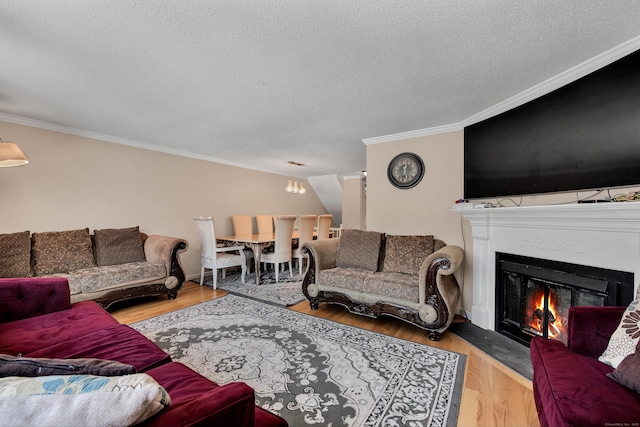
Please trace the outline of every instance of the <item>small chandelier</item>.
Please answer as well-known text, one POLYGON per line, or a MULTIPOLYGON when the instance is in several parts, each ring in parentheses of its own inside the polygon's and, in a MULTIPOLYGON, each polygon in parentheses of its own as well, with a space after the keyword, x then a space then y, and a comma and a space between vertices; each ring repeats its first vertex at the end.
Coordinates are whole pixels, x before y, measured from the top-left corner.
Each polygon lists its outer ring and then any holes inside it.
POLYGON ((299 169, 304 166, 304 164, 292 161, 288 161, 289 167, 289 179, 287 184, 284 190, 289 193, 300 194, 305 194, 306 190, 303 185, 301 178, 299 183, 297 178, 299 169), (292 168, 294 173, 292 179, 292 168))

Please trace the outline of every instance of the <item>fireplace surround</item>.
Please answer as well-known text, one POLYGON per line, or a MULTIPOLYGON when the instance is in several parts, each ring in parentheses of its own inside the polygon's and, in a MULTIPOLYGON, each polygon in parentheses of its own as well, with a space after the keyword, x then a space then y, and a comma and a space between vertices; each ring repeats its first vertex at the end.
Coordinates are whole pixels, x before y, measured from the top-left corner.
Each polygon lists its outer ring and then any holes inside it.
POLYGON ((496 331, 496 254, 501 253, 625 272, 633 275, 633 294, 637 293, 640 274, 640 202, 613 202, 606 203, 488 208, 469 203, 455 205, 453 210, 468 220, 472 227, 473 247, 473 301, 469 317, 474 324, 482 328, 496 331))

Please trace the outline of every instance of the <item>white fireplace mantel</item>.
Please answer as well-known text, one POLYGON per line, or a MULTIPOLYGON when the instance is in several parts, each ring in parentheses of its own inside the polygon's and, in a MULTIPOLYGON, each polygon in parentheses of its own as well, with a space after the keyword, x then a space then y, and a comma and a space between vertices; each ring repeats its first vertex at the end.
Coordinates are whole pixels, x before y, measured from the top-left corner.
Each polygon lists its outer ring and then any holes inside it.
POLYGON ((599 203, 491 208, 480 208, 472 204, 457 204, 453 210, 468 220, 472 226, 473 246, 473 299, 471 321, 482 328, 495 330, 496 297, 495 292, 495 266, 496 252, 500 252, 557 261, 629 272, 634 273, 634 286, 637 293, 640 274, 640 202, 599 203))

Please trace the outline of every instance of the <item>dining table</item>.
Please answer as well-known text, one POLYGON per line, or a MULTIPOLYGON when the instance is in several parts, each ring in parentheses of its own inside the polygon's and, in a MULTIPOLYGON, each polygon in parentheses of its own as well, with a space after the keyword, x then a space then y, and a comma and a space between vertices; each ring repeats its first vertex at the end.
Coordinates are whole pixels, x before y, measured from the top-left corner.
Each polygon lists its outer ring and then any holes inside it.
MULTIPOLYGON (((232 246, 237 246, 244 245, 250 247, 254 254, 254 261, 256 276, 256 285, 260 285, 260 264, 262 251, 266 248, 274 244, 276 235, 275 231, 270 233, 237 234, 228 236, 216 237, 216 240, 222 243, 232 246)), ((295 230, 292 235, 292 239, 299 239, 299 231, 295 230)))

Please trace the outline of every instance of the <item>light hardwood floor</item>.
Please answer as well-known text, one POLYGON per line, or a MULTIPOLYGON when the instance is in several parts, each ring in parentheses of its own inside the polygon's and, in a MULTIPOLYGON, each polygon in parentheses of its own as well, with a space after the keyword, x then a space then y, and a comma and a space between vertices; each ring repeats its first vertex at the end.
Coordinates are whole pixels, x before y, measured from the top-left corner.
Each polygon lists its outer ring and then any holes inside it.
MULTIPOLYGON (((421 329, 394 319, 372 319, 351 314, 345 309, 336 305, 322 304, 318 310, 310 310, 309 305, 306 301, 289 308, 297 311, 403 339, 421 343, 467 355, 466 371, 458 422, 458 427, 475 426, 508 426, 539 426, 533 396, 531 382, 452 333, 445 333, 440 341, 430 341, 421 329)), ((119 306, 111 310, 112 315, 122 323, 129 324, 225 295, 223 290, 214 291, 209 287, 190 282, 186 282, 177 299, 169 301, 161 297, 152 300, 119 306)))

